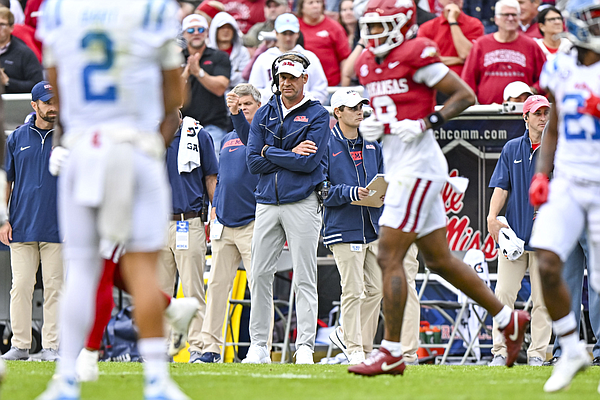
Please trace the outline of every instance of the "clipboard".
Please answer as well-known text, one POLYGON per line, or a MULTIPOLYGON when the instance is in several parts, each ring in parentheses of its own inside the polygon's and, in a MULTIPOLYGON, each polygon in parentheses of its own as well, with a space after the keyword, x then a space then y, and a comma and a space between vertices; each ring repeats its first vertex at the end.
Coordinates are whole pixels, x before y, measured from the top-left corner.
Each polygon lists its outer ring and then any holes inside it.
POLYGON ((380 198, 385 195, 388 185, 384 178, 385 174, 377 174, 372 180, 366 187, 370 191, 369 196, 361 200, 351 202, 352 205, 357 205, 378 208, 382 207, 384 203, 380 198))

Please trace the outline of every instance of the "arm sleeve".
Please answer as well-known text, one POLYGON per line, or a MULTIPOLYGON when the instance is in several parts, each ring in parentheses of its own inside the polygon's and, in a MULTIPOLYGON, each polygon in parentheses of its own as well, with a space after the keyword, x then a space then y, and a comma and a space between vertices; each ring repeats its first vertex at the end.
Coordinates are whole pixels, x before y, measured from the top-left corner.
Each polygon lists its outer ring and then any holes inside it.
POLYGON ((237 132, 238 136, 243 144, 247 146, 248 142, 250 129, 250 125, 244 115, 241 111, 236 115, 231 115, 231 117, 235 131, 237 132))
MULTIPOLYGON (((270 80, 268 80, 264 71, 266 67, 265 66, 265 57, 263 52, 256 60, 251 70, 248 82, 260 90, 267 88, 269 85, 270 80)), ((309 77, 310 80, 310 74, 309 77)))
POLYGON ((264 157, 261 156, 262 149, 266 143, 265 143, 263 135, 263 129, 260 125, 258 115, 256 115, 250 127, 250 131, 248 139, 247 152, 247 162, 249 170, 253 174, 265 174, 275 172, 282 169, 264 157))
POLYGON ((236 65, 232 64, 232 68, 230 82, 230 87, 234 87, 238 84, 245 82, 244 78, 242 76, 243 71, 250 60, 250 55, 247 49, 242 46, 238 55, 238 60, 236 60, 235 64, 236 65))
POLYGON ((265 157, 274 164, 291 171, 306 173, 310 173, 318 167, 325 154, 327 147, 330 129, 329 128, 329 113, 323 108, 319 115, 315 119, 309 129, 305 140, 309 140, 314 142, 318 148, 317 152, 308 156, 303 156, 295 153, 290 150, 285 150, 273 147, 269 147, 265 152, 265 157))
POLYGON ((448 74, 449 68, 445 65, 440 62, 438 63, 430 64, 419 69, 415 72, 413 76, 413 80, 418 83, 423 83, 428 86, 431 87, 435 86, 438 83, 448 74))
POLYGON ((339 184, 331 187, 329 193, 327 197, 323 202, 325 206, 331 207, 338 206, 346 204, 359 200, 358 195, 358 186, 352 186, 344 184, 339 184))
POLYGON ((5 162, 5 169, 7 177, 6 176, 7 182, 14 182, 15 178, 14 152, 14 142, 13 137, 14 133, 9 136, 9 137, 6 143, 5 162))

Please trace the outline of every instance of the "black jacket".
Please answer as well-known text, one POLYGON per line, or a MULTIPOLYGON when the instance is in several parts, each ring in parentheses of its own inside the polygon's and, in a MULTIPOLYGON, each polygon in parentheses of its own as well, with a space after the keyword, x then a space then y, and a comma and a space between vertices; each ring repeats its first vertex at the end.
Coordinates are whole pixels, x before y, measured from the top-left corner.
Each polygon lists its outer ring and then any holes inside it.
POLYGON ((9 83, 5 91, 7 93, 30 93, 34 85, 43 80, 43 68, 32 50, 19 38, 12 36, 10 44, 6 52, 0 55, 0 64, 9 78, 9 83))

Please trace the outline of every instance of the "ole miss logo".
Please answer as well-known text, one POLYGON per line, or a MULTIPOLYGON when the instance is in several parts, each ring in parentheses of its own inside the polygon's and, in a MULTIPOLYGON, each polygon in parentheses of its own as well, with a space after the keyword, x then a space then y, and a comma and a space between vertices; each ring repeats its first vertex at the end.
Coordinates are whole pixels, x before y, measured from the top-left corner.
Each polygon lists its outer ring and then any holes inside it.
POLYGON ((308 118, 305 116, 296 116, 293 121, 296 122, 308 122, 308 118))
POLYGON ((283 66, 290 66, 294 67, 296 65, 293 62, 289 61, 285 61, 280 65, 283 66))

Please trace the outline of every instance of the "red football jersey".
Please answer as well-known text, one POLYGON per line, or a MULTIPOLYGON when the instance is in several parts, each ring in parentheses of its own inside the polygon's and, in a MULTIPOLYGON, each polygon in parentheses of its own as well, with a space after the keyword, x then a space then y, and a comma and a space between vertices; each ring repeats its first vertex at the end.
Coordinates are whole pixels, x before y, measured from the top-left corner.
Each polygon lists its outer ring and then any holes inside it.
POLYGON ((435 42, 426 38, 414 38, 403 43, 394 49, 383 59, 377 59, 371 51, 363 51, 357 60, 355 68, 360 83, 366 87, 377 119, 386 124, 386 133, 389 133, 389 124, 397 120, 410 119, 414 120, 423 118, 434 111, 436 93, 434 89, 423 83, 414 82, 413 77, 417 70, 428 65, 441 62, 439 56, 439 51, 435 42))

